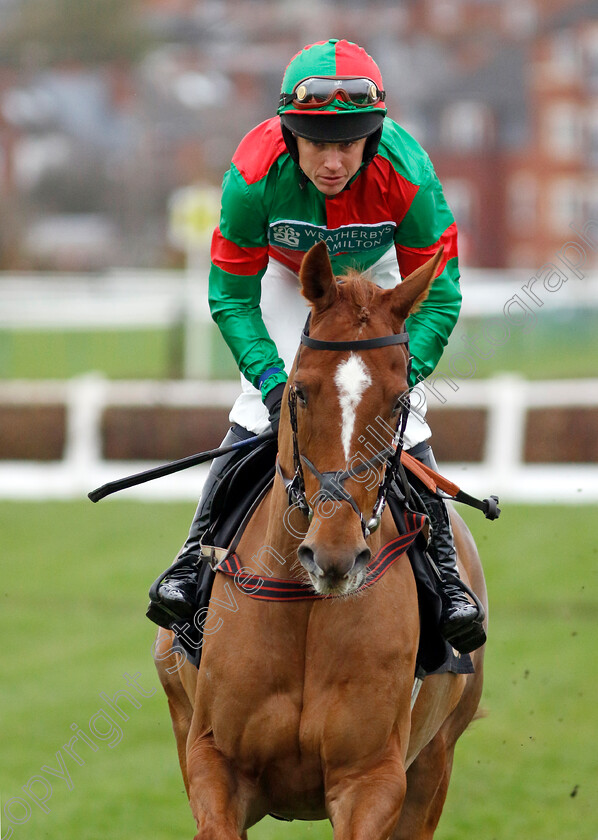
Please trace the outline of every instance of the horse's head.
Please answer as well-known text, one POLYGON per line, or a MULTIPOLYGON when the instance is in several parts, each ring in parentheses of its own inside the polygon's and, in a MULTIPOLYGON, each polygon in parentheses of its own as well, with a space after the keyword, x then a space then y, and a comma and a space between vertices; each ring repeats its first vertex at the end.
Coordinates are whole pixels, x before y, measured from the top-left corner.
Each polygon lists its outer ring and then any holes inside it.
POLYGON ((305 257, 300 274, 302 293, 311 304, 309 338, 303 338, 289 381, 288 404, 283 409, 280 456, 283 473, 294 476, 304 508, 307 501, 310 523, 297 554, 316 591, 322 594, 347 594, 362 586, 371 554, 367 540, 377 524, 373 510, 403 412, 407 410, 408 378, 408 348, 403 326, 406 318, 426 296, 441 257, 441 252, 392 290, 382 290, 363 276, 352 274, 338 281, 333 275, 325 243, 314 246, 305 257), (321 342, 336 342, 329 348, 321 342))

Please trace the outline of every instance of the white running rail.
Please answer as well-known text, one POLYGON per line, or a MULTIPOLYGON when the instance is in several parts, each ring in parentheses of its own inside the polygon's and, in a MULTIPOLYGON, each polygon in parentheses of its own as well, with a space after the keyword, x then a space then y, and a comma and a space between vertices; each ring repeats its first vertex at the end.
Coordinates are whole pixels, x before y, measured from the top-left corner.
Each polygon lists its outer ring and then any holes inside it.
MULTIPOLYGON (((52 462, 0 461, 0 499, 83 499, 90 490, 109 481, 155 466, 156 462, 108 461, 102 459, 101 418, 106 406, 144 405, 229 407, 238 393, 237 382, 170 381, 114 382, 93 374, 62 382, 0 382, 0 405, 22 405, 65 404, 67 413, 66 441, 62 460, 52 462)), ((462 382, 456 392, 449 392, 445 405, 430 399, 430 410, 482 408, 488 412, 487 430, 483 460, 477 463, 451 463, 441 467, 445 474, 470 494, 484 496, 494 493, 506 501, 588 503, 598 503, 598 464, 526 464, 523 460, 526 415, 529 409, 540 407, 598 407, 598 379, 551 381, 529 381, 510 375, 503 375, 487 380, 462 382)), ((155 500, 196 500, 208 468, 200 466, 123 491, 113 497, 155 500)))

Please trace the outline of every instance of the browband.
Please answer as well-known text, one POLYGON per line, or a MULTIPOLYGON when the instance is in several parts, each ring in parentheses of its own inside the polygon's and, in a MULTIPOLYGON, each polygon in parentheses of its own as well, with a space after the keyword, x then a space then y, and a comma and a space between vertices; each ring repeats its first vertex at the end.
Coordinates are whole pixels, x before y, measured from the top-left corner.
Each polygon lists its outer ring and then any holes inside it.
POLYGON ((307 325, 301 336, 301 343, 313 349, 338 351, 349 350, 360 350, 373 349, 398 344, 404 344, 408 343, 409 337, 407 332, 405 332, 361 340, 341 341, 327 341, 312 338, 307 332, 307 325))

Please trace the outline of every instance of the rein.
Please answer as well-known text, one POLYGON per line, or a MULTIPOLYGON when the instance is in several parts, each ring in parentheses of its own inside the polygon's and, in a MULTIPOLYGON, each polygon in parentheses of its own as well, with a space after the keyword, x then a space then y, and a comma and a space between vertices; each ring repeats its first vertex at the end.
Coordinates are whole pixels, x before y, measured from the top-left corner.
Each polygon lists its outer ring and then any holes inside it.
MULTIPOLYGON (((293 443, 294 476, 289 479, 284 475, 277 459, 276 470, 286 488, 290 505, 297 507, 312 521, 314 510, 307 498, 303 463, 318 480, 319 490, 312 501, 314 505, 321 501, 348 502, 359 517, 364 538, 368 537, 379 527, 390 484, 401 470, 400 460, 403 447, 403 437, 409 411, 409 401, 405 399, 399 417, 392 444, 374 454, 372 458, 361 462, 359 466, 346 470, 320 472, 310 460, 300 452, 298 441, 297 396, 296 387, 290 386, 288 394, 288 401, 293 443), (356 501, 344 486, 345 481, 360 474, 369 468, 380 464, 384 464, 384 475, 379 485, 377 497, 370 518, 366 520, 356 501)), ((409 339, 408 333, 404 332, 366 339, 335 341, 315 339, 309 335, 310 315, 301 336, 301 344, 314 350, 339 352, 357 350, 367 350, 401 344, 408 345, 409 339)))

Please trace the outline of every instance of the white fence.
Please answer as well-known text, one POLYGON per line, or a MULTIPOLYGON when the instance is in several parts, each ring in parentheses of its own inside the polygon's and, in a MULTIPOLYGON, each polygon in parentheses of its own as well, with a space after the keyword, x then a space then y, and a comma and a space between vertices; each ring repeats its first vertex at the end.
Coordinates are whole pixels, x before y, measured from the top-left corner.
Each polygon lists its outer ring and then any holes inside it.
MULTIPOLYGON (((237 384, 195 381, 210 370, 206 341, 198 348, 202 333, 196 324, 209 322, 205 271, 200 263, 187 272, 151 271, 115 271, 99 275, 0 275, 0 329, 86 329, 96 327, 118 329, 186 323, 186 373, 196 379, 183 382, 109 382, 92 374, 65 382, 0 382, 0 403, 64 403, 67 407, 67 443, 62 461, 43 463, 0 461, 0 498, 77 498, 106 481, 154 466, 148 463, 104 461, 101 456, 100 420, 105 405, 133 405, 230 406, 237 393, 237 384)), ((525 465, 522 455, 527 410, 538 406, 598 406, 598 379, 561 382, 528 382, 508 375, 485 381, 463 381, 456 392, 449 393, 446 408, 484 408, 489 411, 483 462, 450 465, 449 476, 473 495, 496 493, 511 500, 598 502, 598 465, 525 465)), ((535 272, 465 270, 463 279, 464 303, 461 317, 505 314, 505 306, 516 297, 535 317, 549 310, 598 308, 598 278, 595 274, 582 277, 561 274, 557 286, 530 281, 535 272)), ((166 499, 196 499, 208 467, 199 467, 122 492, 119 498, 166 499)), ((433 407, 441 411, 443 406, 436 402, 433 407)))
MULTIPOLYGON (((90 490, 109 481, 156 465, 148 462, 108 461, 102 459, 101 418, 106 406, 196 406, 229 407, 239 390, 236 382, 111 382, 94 374, 63 382, 0 382, 0 404, 65 404, 67 408, 67 437, 63 460, 59 462, 37 463, 21 461, 0 461, 0 499, 83 499, 90 490)), ((451 464, 444 468, 445 474, 470 494, 482 496, 494 493, 509 501, 589 503, 598 503, 598 465, 561 464, 529 465, 522 461, 527 411, 531 408, 556 406, 577 407, 598 406, 598 379, 532 382, 511 376, 500 376, 484 381, 464 381, 443 406, 438 402, 433 409, 482 408, 488 411, 487 433, 483 460, 479 463, 451 464)), ((113 498, 130 498, 152 500, 196 500, 208 468, 203 465, 123 491, 113 498)))

